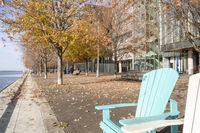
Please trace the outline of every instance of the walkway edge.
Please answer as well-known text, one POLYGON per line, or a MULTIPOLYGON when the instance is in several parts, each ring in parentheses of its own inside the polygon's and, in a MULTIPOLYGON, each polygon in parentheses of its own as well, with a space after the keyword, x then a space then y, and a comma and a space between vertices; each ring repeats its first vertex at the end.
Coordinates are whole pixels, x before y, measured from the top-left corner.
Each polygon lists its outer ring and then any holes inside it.
MULTIPOLYGON (((44 124, 46 129, 48 133, 65 133, 63 129, 58 126, 53 126, 59 124, 59 122, 56 117, 54 113, 49 104, 44 96, 40 97, 38 97, 38 102, 40 105, 40 107, 41 111, 44 124)), ((35 80, 33 78, 33 80, 35 83, 36 87, 40 90, 41 90, 38 86, 35 80)))

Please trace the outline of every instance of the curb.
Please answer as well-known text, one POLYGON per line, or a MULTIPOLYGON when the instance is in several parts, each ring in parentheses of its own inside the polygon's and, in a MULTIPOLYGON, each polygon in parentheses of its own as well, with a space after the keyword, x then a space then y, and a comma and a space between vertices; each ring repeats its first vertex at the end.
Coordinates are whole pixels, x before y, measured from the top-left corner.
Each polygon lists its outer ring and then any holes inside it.
MULTIPOLYGON (((41 96, 37 97, 38 102, 40 106, 40 108, 42 115, 43 121, 47 132, 50 133, 65 133, 63 129, 57 126, 54 126, 55 122, 57 124, 59 124, 59 122, 56 117, 56 116, 51 108, 49 104, 44 96, 40 97, 41 96)), ((34 82, 35 85, 38 90, 42 90, 38 87, 38 85, 35 80, 31 77, 33 82, 34 82)))

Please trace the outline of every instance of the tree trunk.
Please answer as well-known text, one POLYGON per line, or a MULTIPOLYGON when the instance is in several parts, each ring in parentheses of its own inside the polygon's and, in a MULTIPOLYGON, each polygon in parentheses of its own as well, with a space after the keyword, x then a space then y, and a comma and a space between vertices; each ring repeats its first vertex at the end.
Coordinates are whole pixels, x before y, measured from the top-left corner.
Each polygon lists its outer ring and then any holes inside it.
POLYGON ((39 68, 39 72, 40 70, 39 75, 40 76, 42 76, 42 61, 40 61, 39 68))
POLYGON ((39 63, 37 66, 37 71, 36 69, 37 73, 36 73, 38 77, 39 75, 39 71, 40 73, 39 67, 39 63))
POLYGON ((88 60, 86 60, 85 64, 86 62, 86 68, 85 73, 86 71, 85 75, 88 76, 88 60))
POLYGON ((99 68, 100 70, 100 63, 99 50, 99 45, 98 43, 97 50, 97 64, 96 77, 99 77, 100 76, 99 72, 100 74, 99 70, 100 72, 99 68))
POLYGON ((62 54, 62 48, 58 49, 57 53, 58 51, 57 56, 57 83, 58 85, 62 85, 63 83, 63 73, 62 66, 63 68, 62 59, 63 55, 62 54))
POLYGON ((47 79, 47 58, 45 58, 44 61, 44 78, 47 79))
MULTIPOLYGON (((117 77, 117 49, 116 49, 116 46, 114 46, 114 77, 116 78, 117 77)), ((114 44, 115 45, 115 44, 114 44)))

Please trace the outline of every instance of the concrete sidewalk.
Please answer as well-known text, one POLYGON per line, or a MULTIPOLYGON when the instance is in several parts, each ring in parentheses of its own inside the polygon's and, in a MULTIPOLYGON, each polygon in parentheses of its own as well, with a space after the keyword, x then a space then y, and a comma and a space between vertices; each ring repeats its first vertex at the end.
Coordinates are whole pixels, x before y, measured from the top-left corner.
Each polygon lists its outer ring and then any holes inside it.
POLYGON ((17 91, 15 86, 6 92, 0 93, 0 98, 8 98, 4 102, 0 104, 0 106, 1 106, 5 107, 1 109, 0 116, 1 114, 0 123, 0 133, 5 133, 3 132, 10 133, 65 133, 62 129, 57 126, 55 126, 55 123, 59 124, 53 112, 47 102, 45 98, 39 96, 40 91, 37 85, 33 80, 31 76, 32 75, 28 75, 23 84, 17 91), (10 95, 10 91, 15 88, 14 95, 10 95), (7 102, 6 107, 5 105, 7 102))

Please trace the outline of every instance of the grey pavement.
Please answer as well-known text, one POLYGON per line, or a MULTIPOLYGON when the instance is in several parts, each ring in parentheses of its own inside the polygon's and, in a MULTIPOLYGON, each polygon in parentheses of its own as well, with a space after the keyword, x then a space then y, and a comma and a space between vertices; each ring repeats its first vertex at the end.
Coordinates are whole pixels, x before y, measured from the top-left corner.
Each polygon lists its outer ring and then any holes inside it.
POLYGON ((28 75, 26 79, 24 80, 23 78, 16 82, 15 84, 4 91, 0 93, 0 100, 1 98, 0 107, 0 116, 1 114, 0 123, 0 133, 53 133, 65 133, 62 129, 55 125, 56 122, 58 126, 58 122, 54 114, 45 98, 40 94, 41 92, 34 80, 32 79, 31 75, 28 75), (23 83, 21 87, 19 86, 23 83))

